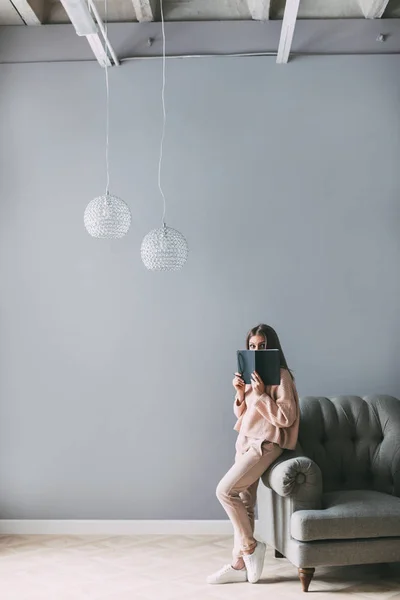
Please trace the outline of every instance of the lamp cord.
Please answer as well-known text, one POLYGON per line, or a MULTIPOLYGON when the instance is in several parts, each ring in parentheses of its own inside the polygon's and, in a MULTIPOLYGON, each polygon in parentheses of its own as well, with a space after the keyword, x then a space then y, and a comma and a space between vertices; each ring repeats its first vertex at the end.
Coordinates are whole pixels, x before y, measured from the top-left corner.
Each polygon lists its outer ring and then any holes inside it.
POLYGON ((108 38, 108 11, 107 0, 105 0, 104 4, 105 14, 105 21, 104 25, 106 34, 106 38, 104 41, 105 79, 106 85, 106 147, 105 151, 106 169, 106 196, 108 199, 109 193, 110 176, 109 169, 109 91, 108 56, 108 47, 106 41, 108 38))
POLYGON ((162 223, 165 227, 166 203, 166 199, 163 190, 161 180, 161 174, 163 155, 163 149, 165 136, 166 122, 165 92, 165 85, 166 79, 165 75, 166 67, 166 45, 165 28, 164 15, 163 0, 160 0, 162 35, 163 48, 162 57, 162 94, 161 92, 163 118, 162 133, 160 145, 160 149, 158 171, 158 187, 163 200, 163 212, 162 223))

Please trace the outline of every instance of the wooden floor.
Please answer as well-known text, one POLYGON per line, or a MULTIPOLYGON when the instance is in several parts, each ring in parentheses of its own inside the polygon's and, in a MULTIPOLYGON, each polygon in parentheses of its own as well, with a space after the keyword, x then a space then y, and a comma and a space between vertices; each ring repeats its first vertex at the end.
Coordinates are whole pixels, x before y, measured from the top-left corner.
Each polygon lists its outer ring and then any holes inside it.
MULTIPOLYGON (((0 600, 204 600, 208 599, 239 600, 263 599, 288 600, 307 596, 302 592, 296 569, 285 559, 275 559, 272 549, 268 548, 262 580, 257 585, 248 583, 214 586, 205 584, 205 577, 230 560, 232 538, 224 536, 33 536, 4 536, 0 537, 0 600)), ((309 591, 312 599, 334 600, 346 596, 369 600, 400 599, 400 562, 389 566, 377 565, 317 569, 309 591)))

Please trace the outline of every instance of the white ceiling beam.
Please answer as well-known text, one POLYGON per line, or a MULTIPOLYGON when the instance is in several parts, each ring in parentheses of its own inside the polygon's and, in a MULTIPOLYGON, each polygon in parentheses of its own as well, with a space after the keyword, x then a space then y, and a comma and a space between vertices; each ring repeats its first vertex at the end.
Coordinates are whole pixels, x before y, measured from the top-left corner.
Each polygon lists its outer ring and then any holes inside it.
POLYGON ((132 0, 133 5, 138 22, 150 22, 155 20, 156 6, 156 0, 132 0))
POLYGON ((360 6, 365 18, 372 19, 376 19, 381 18, 388 4, 389 0, 359 0, 360 6))
POLYGON ((103 67, 107 66, 111 66, 111 62, 105 50, 101 39, 99 34, 90 34, 85 36, 99 64, 103 67))
POLYGON ((98 51, 95 54, 98 61, 101 66, 112 66, 112 63, 109 57, 111 57, 115 65, 120 65, 120 62, 108 38, 107 29, 104 24, 93 0, 88 0, 88 5, 93 15, 95 20, 104 40, 104 45, 99 35, 99 34, 88 36, 86 36, 93 50, 98 47, 98 51), (101 47, 100 50, 99 43, 101 47))
POLYGON ((248 5, 251 16, 253 20, 257 20, 264 21, 269 19, 270 11, 271 0, 247 0, 248 5))
POLYGON ((22 20, 26 25, 41 25, 44 20, 44 0, 29 0, 29 2, 26 0, 12 0, 12 3, 22 20))
POLYGON ((24 23, 21 17, 17 11, 12 3, 8 0, 0 0, 0 21, 1 25, 23 25, 24 23))
POLYGON ((277 59, 277 64, 284 64, 288 62, 297 18, 300 0, 286 0, 285 9, 282 24, 280 39, 278 48, 277 59))
POLYGON ((95 5, 93 0, 88 0, 88 4, 85 0, 61 0, 64 7, 78 36, 86 38, 98 62, 102 67, 116 65, 120 64, 107 36, 107 31, 95 5))

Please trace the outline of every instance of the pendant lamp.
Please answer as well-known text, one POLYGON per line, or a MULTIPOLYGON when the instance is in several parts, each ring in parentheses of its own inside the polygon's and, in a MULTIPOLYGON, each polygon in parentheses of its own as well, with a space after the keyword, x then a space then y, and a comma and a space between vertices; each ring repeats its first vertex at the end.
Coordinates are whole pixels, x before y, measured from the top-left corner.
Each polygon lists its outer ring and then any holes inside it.
MULTIPOLYGON (((106 187, 105 194, 97 197, 90 201, 85 210, 84 215, 84 224, 86 229, 91 236, 97 238, 122 238, 128 231, 131 224, 131 213, 127 204, 120 198, 109 193, 109 182, 110 178, 109 171, 109 89, 108 66, 108 47, 106 41, 104 43, 104 50, 106 58, 104 66, 105 70, 106 94, 106 187)), ((105 36, 107 39, 107 0, 105 0, 105 36)))
POLYGON ((165 28, 163 4, 163 0, 160 0, 163 45, 162 66, 162 99, 163 121, 159 160, 158 177, 158 187, 163 200, 164 208, 162 223, 162 227, 154 229, 147 234, 144 238, 141 245, 141 258, 143 263, 148 270, 157 271, 176 271, 181 269, 184 265, 188 257, 188 245, 184 236, 178 231, 168 226, 165 221, 166 207, 166 201, 161 182, 161 172, 166 121, 165 94, 166 48, 165 28))

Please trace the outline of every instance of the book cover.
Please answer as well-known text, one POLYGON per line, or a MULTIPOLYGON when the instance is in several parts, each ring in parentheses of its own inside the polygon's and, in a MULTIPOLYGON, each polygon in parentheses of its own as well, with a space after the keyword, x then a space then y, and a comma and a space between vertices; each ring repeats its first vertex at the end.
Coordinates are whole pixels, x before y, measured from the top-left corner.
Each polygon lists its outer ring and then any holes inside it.
POLYGON ((280 357, 279 350, 275 349, 267 349, 265 350, 237 350, 237 356, 238 372, 241 374, 246 384, 252 384, 251 375, 254 370, 259 374, 265 385, 278 385, 280 382, 280 357))

